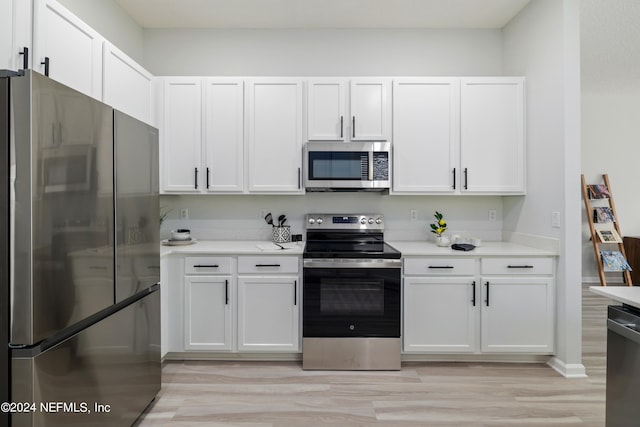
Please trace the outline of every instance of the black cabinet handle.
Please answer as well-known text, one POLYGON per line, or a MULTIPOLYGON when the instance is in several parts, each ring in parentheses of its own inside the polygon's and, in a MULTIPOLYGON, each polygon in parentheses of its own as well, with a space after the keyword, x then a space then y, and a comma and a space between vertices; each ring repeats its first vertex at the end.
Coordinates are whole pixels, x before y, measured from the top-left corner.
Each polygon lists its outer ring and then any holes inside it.
POLYGON ((454 269, 454 267, 452 266, 430 266, 427 268, 432 269, 454 269))
POLYGON ((210 187, 210 170, 207 166, 206 171, 206 189, 209 189, 210 187))
POLYGON ((354 139, 356 135, 355 134, 355 116, 353 116, 352 119, 352 136, 354 139))
POLYGON ((471 283, 472 287, 472 304, 475 308, 476 304, 476 282, 474 281, 471 283))
POLYGON ((456 168, 453 168, 452 175, 453 173, 453 183, 452 187, 455 191, 456 187, 456 168))
POLYGON ((228 290, 228 281, 226 278, 225 283, 225 305, 228 305, 229 301, 228 290))
POLYGON ((194 168, 194 188, 197 189, 198 189, 198 168, 194 168))
POLYGON ((297 280, 294 280, 294 306, 298 305, 297 304, 297 280))
POLYGON ((507 268, 512 269, 531 269, 535 267, 531 265, 530 265, 508 265, 507 268))
POLYGON ((298 189, 301 189, 301 168, 298 168, 298 189))
POLYGON ((23 51, 19 52, 20 55, 23 55, 23 68, 24 70, 28 69, 29 53, 29 48, 24 46, 23 51))
POLYGON ((486 289, 486 298, 485 302, 487 307, 490 305, 490 301, 489 297, 490 293, 490 284, 488 281, 485 283, 486 289))
POLYGON ((194 265, 195 268, 219 268, 219 265, 203 265, 197 264, 199 265, 194 265))
POLYGON ((50 66, 50 61, 49 57, 45 57, 43 62, 39 63, 42 65, 44 65, 44 75, 48 77, 49 76, 50 66))
POLYGON ((344 131, 343 120, 344 118, 341 114, 340 119, 340 138, 343 138, 343 129, 344 131))
POLYGON ((467 168, 464 168, 464 188, 465 190, 468 189, 468 172, 467 168))
POLYGON ((282 265, 278 264, 255 264, 255 267, 259 268, 262 267, 279 267, 282 265))

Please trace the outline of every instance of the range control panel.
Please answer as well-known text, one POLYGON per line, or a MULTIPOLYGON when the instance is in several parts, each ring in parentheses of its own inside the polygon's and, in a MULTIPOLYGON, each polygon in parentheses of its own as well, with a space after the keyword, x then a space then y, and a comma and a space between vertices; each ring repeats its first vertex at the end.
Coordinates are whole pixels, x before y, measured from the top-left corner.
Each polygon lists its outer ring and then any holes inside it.
POLYGON ((306 229, 331 229, 354 230, 360 229, 375 230, 384 230, 384 215, 380 214, 307 214, 306 221, 306 229))

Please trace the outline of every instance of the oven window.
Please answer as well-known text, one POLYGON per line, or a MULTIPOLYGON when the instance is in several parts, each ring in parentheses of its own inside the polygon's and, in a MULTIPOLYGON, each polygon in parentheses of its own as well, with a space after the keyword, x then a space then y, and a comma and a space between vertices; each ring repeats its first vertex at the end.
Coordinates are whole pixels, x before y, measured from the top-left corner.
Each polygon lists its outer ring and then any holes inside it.
POLYGON ((320 285, 320 311, 322 315, 342 315, 346 314, 359 315, 380 316, 384 315, 384 282, 380 281, 360 280, 352 280, 347 283, 339 279, 324 279, 320 285))
POLYGON ((327 152, 313 151, 309 153, 309 179, 316 180, 368 180, 368 152, 327 152))

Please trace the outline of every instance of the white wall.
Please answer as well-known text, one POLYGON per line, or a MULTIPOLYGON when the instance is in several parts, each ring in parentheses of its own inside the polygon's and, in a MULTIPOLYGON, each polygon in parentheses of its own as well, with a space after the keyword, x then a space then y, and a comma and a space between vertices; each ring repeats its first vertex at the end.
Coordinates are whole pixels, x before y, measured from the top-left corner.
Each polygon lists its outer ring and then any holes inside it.
POLYGON ((144 40, 142 28, 135 23, 114 0, 59 0, 57 1, 89 25, 104 37, 140 64, 144 66, 144 40))
POLYGON ((425 75, 501 75, 501 35, 499 30, 402 30, 386 29, 366 30, 330 29, 308 30, 297 29, 285 30, 227 30, 203 29, 199 30, 147 29, 145 33, 145 65, 154 75, 215 75, 312 76, 425 75))
POLYGON ((579 0, 533 0, 504 30, 504 56, 505 72, 527 75, 527 152, 528 166, 526 199, 505 199, 505 231, 554 237, 561 239, 556 291, 557 344, 556 356, 550 364, 567 376, 584 376, 584 367, 581 362, 581 321, 580 166, 580 121, 579 0), (561 213, 561 228, 551 227, 551 214, 554 210, 561 213))

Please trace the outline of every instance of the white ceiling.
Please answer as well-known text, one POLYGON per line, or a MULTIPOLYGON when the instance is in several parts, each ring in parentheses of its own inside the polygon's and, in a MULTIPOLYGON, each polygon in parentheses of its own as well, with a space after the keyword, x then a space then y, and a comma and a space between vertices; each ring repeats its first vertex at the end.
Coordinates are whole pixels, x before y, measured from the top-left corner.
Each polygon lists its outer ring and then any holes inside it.
POLYGON ((501 28, 531 0, 115 0, 141 27, 146 28, 501 28))

